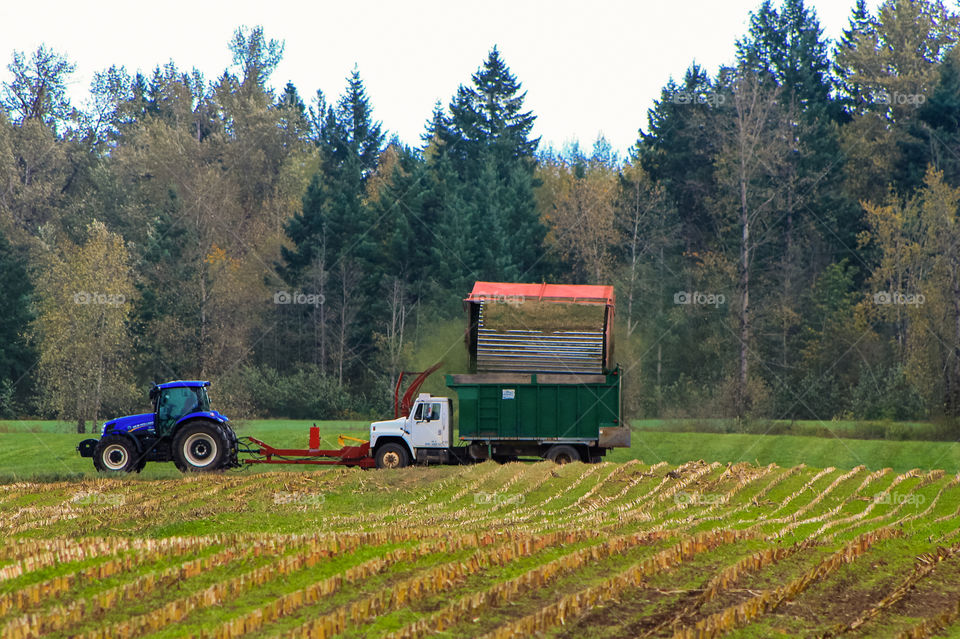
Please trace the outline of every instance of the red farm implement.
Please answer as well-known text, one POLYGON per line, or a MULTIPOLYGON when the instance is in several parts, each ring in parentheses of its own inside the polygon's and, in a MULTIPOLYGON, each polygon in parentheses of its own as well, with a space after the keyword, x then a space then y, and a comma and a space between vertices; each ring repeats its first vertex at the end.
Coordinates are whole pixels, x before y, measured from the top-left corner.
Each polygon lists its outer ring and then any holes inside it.
POLYGON ((240 438, 241 444, 246 445, 238 451, 249 456, 241 460, 245 464, 294 464, 317 465, 341 465, 371 468, 375 466, 375 460, 370 454, 370 445, 368 441, 342 436, 338 438, 339 449, 321 449, 319 428, 315 425, 310 428, 309 437, 309 445, 307 449, 286 449, 274 447, 258 439, 251 437, 240 438), (349 439, 358 442, 358 445, 345 445, 344 441, 349 439))

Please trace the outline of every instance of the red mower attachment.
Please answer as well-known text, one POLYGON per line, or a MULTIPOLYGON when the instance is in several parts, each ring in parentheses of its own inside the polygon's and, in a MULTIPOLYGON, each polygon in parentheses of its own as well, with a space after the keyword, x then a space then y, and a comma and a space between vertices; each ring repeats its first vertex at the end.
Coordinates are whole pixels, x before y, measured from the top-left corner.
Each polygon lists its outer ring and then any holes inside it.
POLYGON ((308 449, 279 449, 252 437, 239 438, 245 446, 238 451, 255 457, 241 460, 246 464, 297 464, 357 466, 363 468, 372 468, 376 466, 375 459, 370 456, 370 446, 368 441, 345 436, 338 436, 338 443, 342 448, 334 450, 319 449, 320 443, 319 428, 315 425, 310 428, 308 449), (345 445, 345 440, 351 440, 360 443, 354 446, 345 445))

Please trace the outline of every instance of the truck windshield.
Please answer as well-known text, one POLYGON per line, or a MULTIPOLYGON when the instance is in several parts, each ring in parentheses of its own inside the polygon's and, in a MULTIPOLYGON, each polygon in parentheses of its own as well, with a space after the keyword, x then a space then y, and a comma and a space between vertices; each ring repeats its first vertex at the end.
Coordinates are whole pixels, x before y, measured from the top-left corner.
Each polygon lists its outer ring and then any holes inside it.
POLYGON ((419 421, 436 420, 440 419, 440 403, 422 403, 417 406, 414 415, 414 420, 419 421))

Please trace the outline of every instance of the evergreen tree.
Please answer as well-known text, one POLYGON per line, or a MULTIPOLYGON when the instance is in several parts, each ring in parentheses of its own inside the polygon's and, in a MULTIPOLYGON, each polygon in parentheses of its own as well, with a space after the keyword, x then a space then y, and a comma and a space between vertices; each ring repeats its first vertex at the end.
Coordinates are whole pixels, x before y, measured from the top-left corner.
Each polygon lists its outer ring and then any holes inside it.
POLYGON ((836 53, 837 68, 848 89, 855 89, 855 117, 844 130, 846 164, 848 168, 846 189, 854 200, 872 200, 891 185, 904 198, 922 185, 929 155, 917 108, 928 98, 941 76, 940 68, 960 37, 960 15, 938 0, 885 0, 878 9, 875 17, 864 17, 858 7, 853 19, 850 33, 836 53))
POLYGON ((662 90, 660 98, 648 112, 648 125, 646 131, 641 130, 637 144, 632 150, 632 159, 640 164, 654 182, 662 186, 666 195, 679 214, 683 230, 685 248, 689 251, 697 251, 709 246, 715 236, 710 205, 716 191, 714 159, 718 149, 716 132, 719 126, 719 118, 727 99, 717 88, 703 69, 695 63, 689 67, 679 85, 672 78, 662 90))
MULTIPOLYGON (((848 25, 837 44, 837 50, 849 50, 855 48, 858 40, 863 37, 869 37, 875 26, 866 5, 866 0, 857 0, 848 25)), ((853 71, 835 61, 832 64, 838 80, 839 101, 848 113, 862 111, 862 105, 858 105, 856 101, 860 98, 862 89, 860 85, 852 79, 853 71)))
POLYGON ((306 106, 293 83, 288 82, 282 94, 278 99, 275 106, 279 116, 278 127, 281 132, 285 145, 289 147, 298 147, 310 140, 310 121, 306 106))
POLYGON ((283 248, 284 267, 280 268, 289 283, 295 283, 302 271, 321 257, 328 265, 346 257, 364 258, 373 239, 367 236, 376 225, 364 205, 367 180, 376 167, 384 139, 380 123, 373 120, 371 107, 358 71, 354 70, 349 77, 346 90, 335 107, 326 107, 319 134, 320 167, 311 181, 303 200, 303 210, 287 223, 286 232, 295 245, 293 249, 283 248))
POLYGON ((368 182, 376 172, 384 140, 380 123, 373 120, 371 106, 358 71, 354 70, 348 78, 346 90, 333 108, 320 101, 318 141, 319 169, 311 180, 303 200, 303 209, 287 222, 285 230, 295 247, 281 249, 284 262, 278 270, 289 284, 305 288, 324 297, 324 307, 320 313, 307 309, 313 316, 318 357, 313 359, 325 372, 328 358, 340 384, 349 375, 351 364, 361 360, 369 348, 374 309, 373 301, 381 276, 376 267, 386 231, 367 202, 368 182))
POLYGON ((32 318, 30 307, 30 299, 32 292, 32 285, 27 275, 24 257, 10 245, 5 236, 0 231, 0 282, 4 294, 0 298, 0 417, 11 418, 15 411, 16 399, 26 400, 28 384, 22 382, 31 365, 32 351, 25 340, 25 334, 32 318))
POLYGON ((911 132, 918 141, 912 146, 916 159, 916 170, 931 164, 943 172, 943 181, 953 186, 960 186, 960 161, 955 150, 960 147, 960 50, 953 49, 946 57, 939 69, 940 78, 919 110, 918 119, 911 128, 911 132))
POLYGON ((795 105, 796 111, 811 119, 827 113, 837 118, 842 113, 831 97, 832 86, 828 43, 822 36, 822 31, 814 11, 804 6, 803 0, 784 0, 780 12, 775 8, 770 0, 764 0, 759 9, 751 15, 749 35, 737 42, 738 61, 744 68, 767 77, 783 88, 786 100, 795 105))
MULTIPOLYGON (((842 165, 838 123, 850 120, 841 104, 832 97, 835 86, 832 76, 828 42, 824 39, 815 12, 805 6, 803 0, 784 0, 779 11, 767 0, 752 15, 749 33, 737 43, 739 61, 742 68, 770 81, 776 88, 786 117, 796 123, 791 131, 790 151, 780 181, 783 194, 781 209, 785 224, 782 229, 782 242, 772 245, 787 261, 781 265, 784 278, 797 280, 799 261, 813 262, 818 268, 808 269, 807 278, 812 277, 819 267, 836 260, 852 246, 859 228, 857 202, 843 196, 842 165), (821 234, 824 224, 833 231, 824 238, 821 234), (835 257, 815 258, 821 252, 833 253, 835 257)), ((795 292, 789 292, 792 299, 798 298, 795 292)))
POLYGON ((524 108, 525 92, 494 47, 481 67, 472 77, 472 86, 461 85, 449 106, 450 116, 443 116, 435 110, 427 134, 436 138, 440 156, 448 158, 463 185, 459 193, 465 207, 459 210, 448 210, 448 215, 464 218, 443 220, 443 225, 454 233, 469 232, 474 229, 483 231, 469 237, 466 259, 455 265, 457 279, 537 280, 542 271, 539 258, 545 231, 537 212, 534 194, 534 155, 540 138, 530 139, 535 116, 524 108))

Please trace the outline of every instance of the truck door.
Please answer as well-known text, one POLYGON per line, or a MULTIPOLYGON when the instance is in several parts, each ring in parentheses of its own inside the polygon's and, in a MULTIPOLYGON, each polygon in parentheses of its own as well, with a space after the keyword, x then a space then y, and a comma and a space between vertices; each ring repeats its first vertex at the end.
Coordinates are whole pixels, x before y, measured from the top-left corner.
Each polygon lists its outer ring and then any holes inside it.
POLYGON ((413 408, 411 431, 410 436, 413 448, 431 448, 446 447, 445 441, 449 438, 449 411, 444 403, 435 398, 426 401, 420 402, 413 408))

